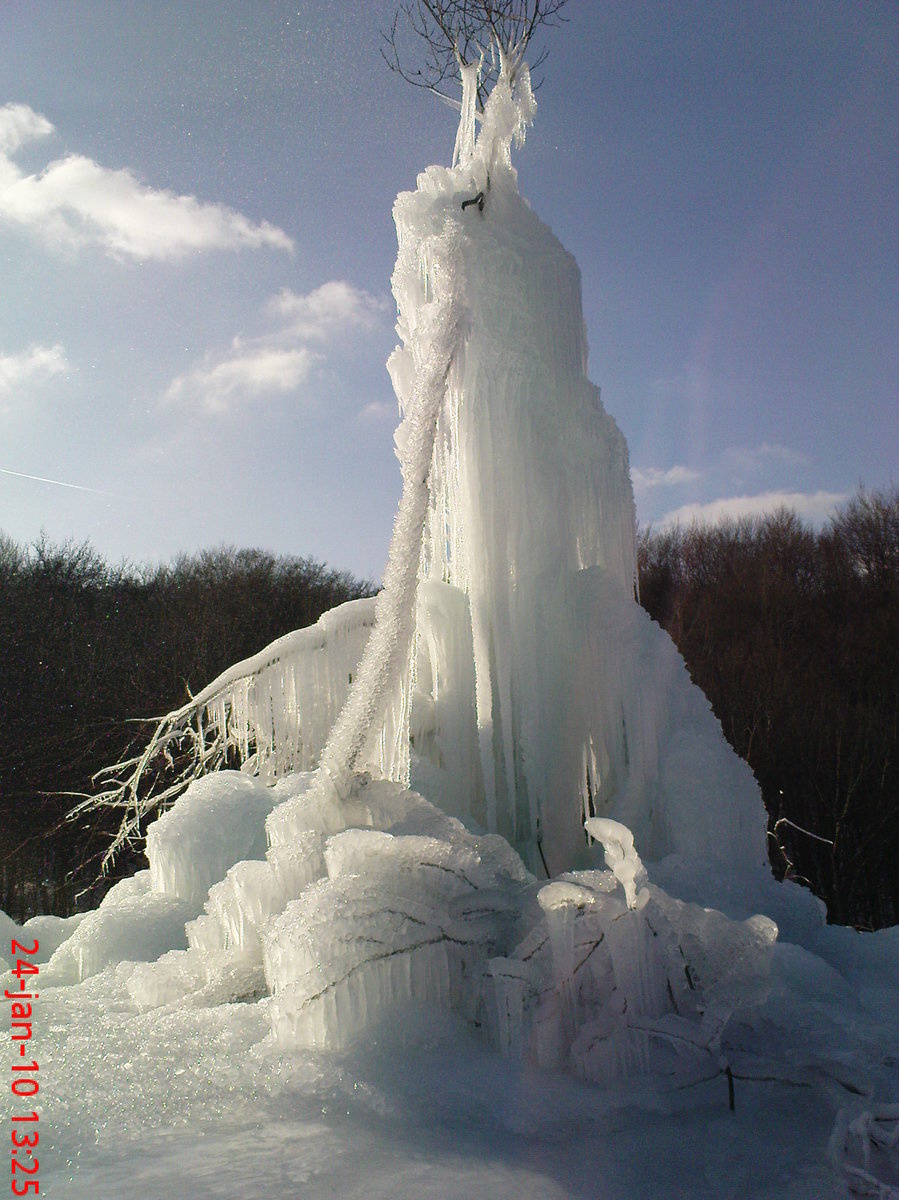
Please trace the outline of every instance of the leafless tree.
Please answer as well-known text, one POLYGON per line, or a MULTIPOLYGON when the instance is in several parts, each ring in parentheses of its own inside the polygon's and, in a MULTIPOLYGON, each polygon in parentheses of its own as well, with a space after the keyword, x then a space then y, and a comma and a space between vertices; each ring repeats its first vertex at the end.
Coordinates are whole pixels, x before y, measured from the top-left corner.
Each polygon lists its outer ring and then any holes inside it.
MULTIPOLYGON (((500 52, 516 49, 521 56, 539 27, 557 27, 566 19, 560 15, 568 0, 404 0, 398 6, 389 30, 383 33, 382 55, 390 68, 408 82, 443 96, 452 96, 451 86, 458 80, 460 67, 479 61, 483 54, 483 65, 478 91, 478 102, 482 106, 500 71, 500 52)), ((546 60, 545 49, 530 66, 534 70, 546 60)))
POLYGON ((872 492, 861 486, 856 494, 840 509, 831 521, 831 532, 833 539, 842 545, 846 559, 853 571, 872 586, 885 587, 899 574, 899 491, 876 490, 872 492))

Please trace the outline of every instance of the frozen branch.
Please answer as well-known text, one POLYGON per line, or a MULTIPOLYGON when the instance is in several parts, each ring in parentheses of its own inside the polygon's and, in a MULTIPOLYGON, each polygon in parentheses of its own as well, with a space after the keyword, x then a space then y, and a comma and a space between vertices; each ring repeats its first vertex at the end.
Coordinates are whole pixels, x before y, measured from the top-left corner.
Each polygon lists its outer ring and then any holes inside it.
MULTIPOLYGON (((478 88, 478 101, 481 108, 501 71, 504 59, 514 67, 522 61, 527 47, 540 27, 555 27, 567 20, 560 15, 568 0, 404 0, 398 7, 388 31, 382 33, 382 56, 390 69, 414 86, 421 87, 443 96, 456 87, 462 67, 481 61, 482 67, 478 88), (401 30, 412 37, 409 47, 402 45, 401 30)), ((546 60, 546 51, 541 51, 531 67, 535 70, 546 60)))

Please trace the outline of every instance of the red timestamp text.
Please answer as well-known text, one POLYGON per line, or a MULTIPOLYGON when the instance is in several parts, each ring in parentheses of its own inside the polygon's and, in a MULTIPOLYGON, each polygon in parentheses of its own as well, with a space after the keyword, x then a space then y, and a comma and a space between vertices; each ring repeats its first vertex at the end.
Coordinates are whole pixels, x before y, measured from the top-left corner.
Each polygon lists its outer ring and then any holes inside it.
MULTIPOLYGON (((5 988, 4 999, 11 1001, 10 1029, 12 1056, 10 1088, 17 1101, 33 1099, 40 1091, 38 1079, 39 1063, 29 1053, 33 1027, 33 1003, 40 995, 36 990, 40 967, 30 960, 39 952, 39 940, 22 942, 11 939, 11 957, 15 964, 10 973, 19 985, 5 988)), ((35 1110, 27 1113, 14 1113, 11 1118, 11 1193, 17 1196, 39 1195, 40 1188, 38 1177, 39 1163, 36 1152, 39 1142, 39 1112, 35 1110)))

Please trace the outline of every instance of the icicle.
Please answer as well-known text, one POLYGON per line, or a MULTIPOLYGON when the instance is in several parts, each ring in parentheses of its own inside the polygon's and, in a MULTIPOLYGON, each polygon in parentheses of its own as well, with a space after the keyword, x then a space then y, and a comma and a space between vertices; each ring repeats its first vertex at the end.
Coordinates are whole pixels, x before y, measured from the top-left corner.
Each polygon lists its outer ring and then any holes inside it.
POLYGON ((105 782, 101 791, 75 808, 73 814, 101 805, 126 809, 120 830, 104 858, 104 868, 136 833, 152 811, 165 807, 194 779, 228 764, 236 754, 243 767, 271 782, 291 772, 314 768, 347 697, 350 677, 354 674, 375 621, 375 598, 368 598, 345 603, 323 615, 315 625, 284 635, 252 657, 232 665, 187 704, 162 718, 144 752, 134 759, 109 767, 97 777, 105 782), (159 792, 152 791, 154 763, 177 747, 180 755, 189 747, 182 770, 159 792))
POLYGON ((477 93, 483 59, 482 55, 477 63, 466 64, 461 66, 462 92, 462 100, 460 117, 453 154, 453 167, 466 166, 474 155, 476 126, 477 93))

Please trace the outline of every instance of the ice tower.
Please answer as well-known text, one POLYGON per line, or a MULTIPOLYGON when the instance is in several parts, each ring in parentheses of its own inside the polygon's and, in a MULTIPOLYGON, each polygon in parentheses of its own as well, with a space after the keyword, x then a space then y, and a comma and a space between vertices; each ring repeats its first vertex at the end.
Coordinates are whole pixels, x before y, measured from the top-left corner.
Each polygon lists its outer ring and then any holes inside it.
POLYGON ((510 150, 522 138, 535 110, 527 67, 505 67, 488 101, 477 139, 474 109, 477 67, 464 68, 462 114, 453 169, 430 167, 394 207, 400 249, 393 281, 402 343, 388 363, 403 414, 396 442, 406 480, 376 632, 365 656, 381 667, 382 693, 377 705, 363 668, 356 689, 368 698, 368 733, 339 731, 322 758, 343 792, 360 765, 412 784, 451 814, 508 838, 533 870, 553 874, 586 861, 585 818, 609 814, 633 826, 640 851, 654 859, 676 850, 761 859, 764 843, 759 797, 746 768, 730 763, 737 790, 727 797, 666 798, 663 787, 672 717, 688 742, 700 738, 706 759, 732 758, 705 702, 691 687, 664 634, 650 625, 635 602, 635 516, 625 440, 589 379, 579 271, 574 260, 519 195, 510 150), (384 721, 402 746, 384 759, 384 721), (389 660, 397 677, 385 677, 389 660))
POLYGON ((106 802, 126 807, 125 838, 152 805, 139 791, 142 773, 172 745, 193 747, 192 786, 166 781, 162 798, 184 791, 147 833, 149 869, 117 884, 42 969, 42 988, 81 980, 117 963, 115 978, 136 1008, 218 1006, 263 998, 274 1041, 281 1047, 344 1045, 406 1009, 452 1008, 504 1054, 532 1066, 571 1071, 604 1086, 643 1076, 653 1110, 720 1081, 719 1103, 734 1105, 734 1085, 783 1083, 837 1100, 828 1153, 838 1169, 879 1189, 880 1149, 897 1146, 894 1081, 895 943, 853 944, 824 929, 822 905, 795 884, 776 883, 766 867, 764 809, 749 768, 735 756, 669 638, 634 600, 634 509, 624 439, 588 379, 578 271, 573 260, 519 196, 509 150, 535 112, 526 67, 505 63, 475 140, 474 69, 464 68, 463 114, 453 168, 430 167, 395 205, 400 250, 393 279, 401 344, 389 362, 403 417, 396 435, 404 487, 380 595, 341 606, 234 667, 163 722, 127 780, 108 789, 106 802), (864 981, 876 1024, 824 958, 864 981), (235 751, 243 773, 219 770, 235 751))

